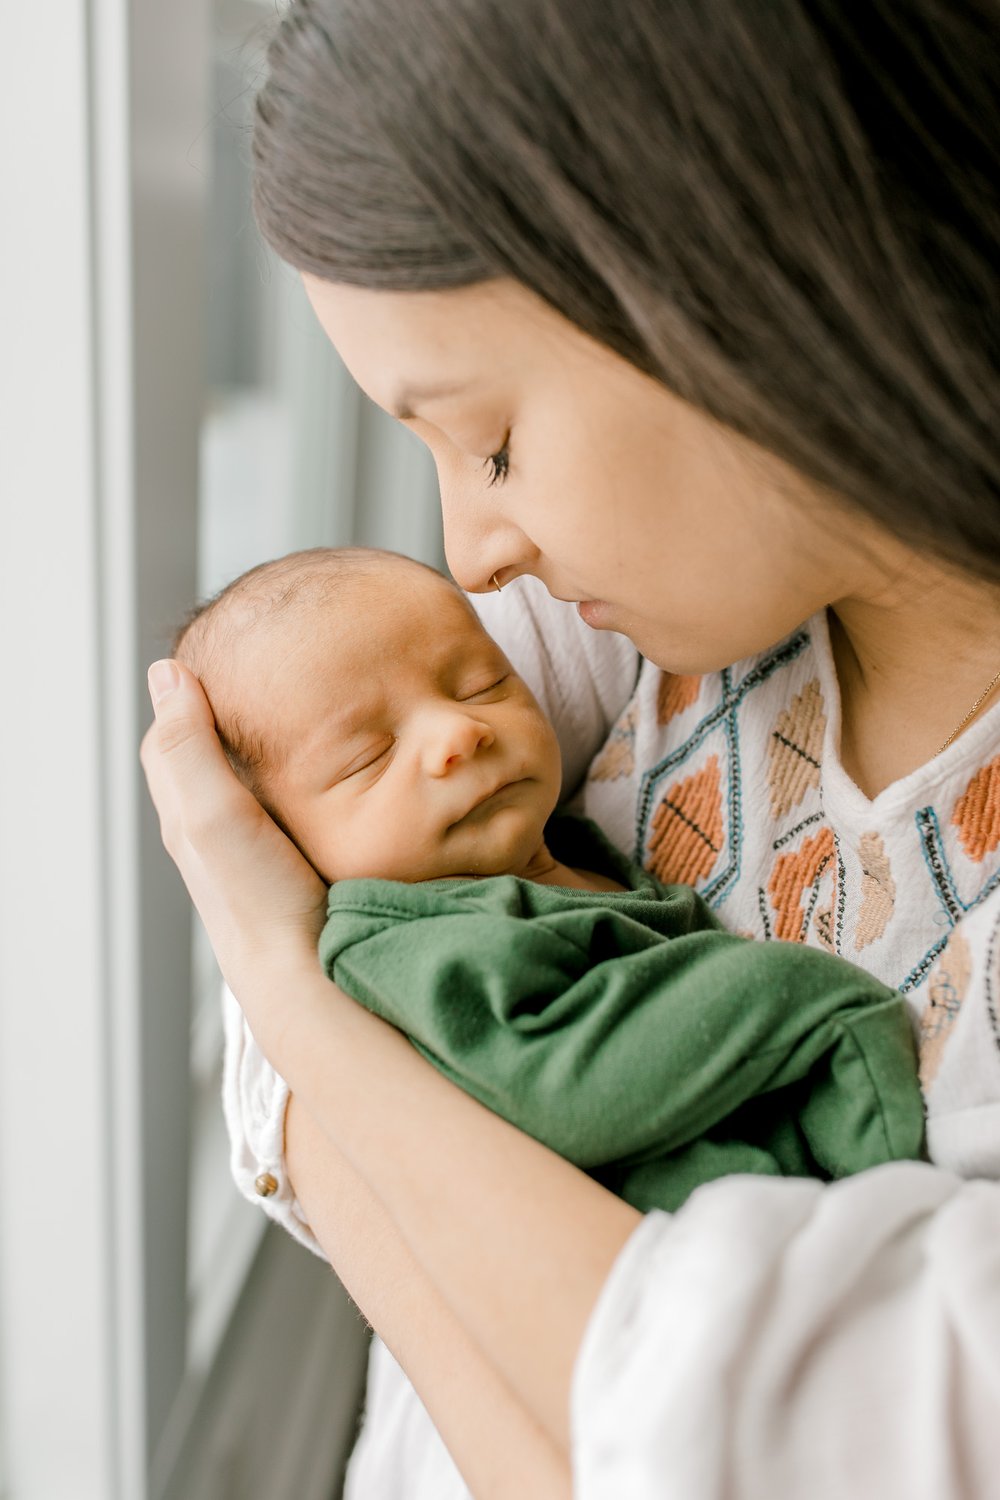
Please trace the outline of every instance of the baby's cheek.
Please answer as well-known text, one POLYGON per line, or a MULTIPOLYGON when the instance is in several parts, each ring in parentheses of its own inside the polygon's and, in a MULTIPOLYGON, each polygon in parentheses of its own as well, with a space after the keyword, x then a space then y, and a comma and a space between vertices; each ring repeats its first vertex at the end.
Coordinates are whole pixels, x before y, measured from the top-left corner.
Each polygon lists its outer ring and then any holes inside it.
POLYGON ((320 827, 315 832, 314 841, 317 852, 316 862, 330 883, 374 874, 372 867, 373 851, 370 846, 370 840, 349 813, 340 808, 335 813, 327 812, 320 827))
POLYGON ((562 769, 560 748, 554 730, 547 720, 541 719, 536 727, 535 746, 535 756, 540 777, 544 784, 552 789, 553 795, 557 797, 561 784, 562 769))
POLYGON ((418 817, 399 810, 380 809, 377 813, 355 821, 348 827, 340 830, 341 853, 340 862, 350 873, 340 878, 377 878, 390 880, 411 881, 429 878, 437 872, 432 867, 437 850, 428 847, 427 831, 420 827, 418 817))

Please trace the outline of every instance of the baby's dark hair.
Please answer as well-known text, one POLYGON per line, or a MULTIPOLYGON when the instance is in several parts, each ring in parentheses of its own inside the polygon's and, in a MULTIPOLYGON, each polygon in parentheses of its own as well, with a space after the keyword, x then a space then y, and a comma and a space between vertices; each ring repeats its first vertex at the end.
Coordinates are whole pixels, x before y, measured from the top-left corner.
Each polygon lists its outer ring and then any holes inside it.
POLYGON ((172 638, 172 654, 200 679, 212 706, 220 741, 236 774, 279 824, 284 825, 268 794, 269 779, 282 765, 288 749, 274 726, 256 722, 244 707, 226 698, 225 668, 234 650, 253 651, 253 630, 299 607, 329 607, 346 588, 382 577, 386 562, 420 568, 454 588, 450 580, 424 564, 395 552, 359 547, 319 547, 298 551, 251 568, 191 610, 172 638))

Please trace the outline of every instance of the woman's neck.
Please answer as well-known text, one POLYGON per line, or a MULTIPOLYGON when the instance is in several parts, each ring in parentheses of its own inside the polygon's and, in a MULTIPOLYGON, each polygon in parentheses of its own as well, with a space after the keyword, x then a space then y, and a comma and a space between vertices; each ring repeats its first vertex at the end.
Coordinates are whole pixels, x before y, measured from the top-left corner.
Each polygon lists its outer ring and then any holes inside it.
MULTIPOLYGON (((847 773, 870 798, 934 757, 1000 669, 1000 588, 962 578, 936 564, 912 560, 908 568, 864 598, 857 596, 840 601, 830 609, 830 635, 842 700, 841 759, 847 773)), ((974 722, 1000 698, 999 685, 969 722, 974 722)))

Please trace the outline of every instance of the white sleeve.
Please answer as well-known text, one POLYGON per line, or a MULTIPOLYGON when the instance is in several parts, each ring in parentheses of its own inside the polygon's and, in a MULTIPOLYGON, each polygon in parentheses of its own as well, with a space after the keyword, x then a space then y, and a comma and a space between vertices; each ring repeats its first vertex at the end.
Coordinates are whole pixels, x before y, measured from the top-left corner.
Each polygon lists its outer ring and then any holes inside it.
POLYGON ((694 1500, 985 1500, 1000 1492, 1000 889, 955 924, 921 991, 910 997, 919 1034, 931 1164, 893 1162, 831 1186, 808 1180, 730 1177, 702 1187, 677 1214, 650 1213, 629 1239, 599 1297, 578 1355, 572 1401, 577 1500, 651 1500, 675 1495, 694 1500))
POLYGON ((690 1500, 987 1500, 1000 1492, 1000 1184, 964 1181, 929 1165, 896 1162, 828 1187, 806 1180, 731 1177, 702 1187, 676 1215, 648 1214, 620 1254, 591 1318, 577 1361, 572 1400, 576 1500, 658 1500, 675 1495, 690 1500))
POLYGON ((638 651, 628 638, 614 632, 593 630, 580 619, 575 607, 552 598, 539 580, 523 576, 505 587, 502 592, 468 596, 486 629, 503 650, 520 676, 524 678, 555 728, 563 758, 564 796, 575 790, 633 694, 642 662, 638 651))
POLYGON ((230 1144, 230 1168, 238 1190, 251 1202, 260 1205, 271 1218, 282 1225, 294 1238, 326 1260, 325 1254, 309 1227, 290 1185, 284 1153, 284 1121, 290 1090, 260 1051, 239 1005, 228 986, 223 986, 224 1057, 222 1103, 230 1144))

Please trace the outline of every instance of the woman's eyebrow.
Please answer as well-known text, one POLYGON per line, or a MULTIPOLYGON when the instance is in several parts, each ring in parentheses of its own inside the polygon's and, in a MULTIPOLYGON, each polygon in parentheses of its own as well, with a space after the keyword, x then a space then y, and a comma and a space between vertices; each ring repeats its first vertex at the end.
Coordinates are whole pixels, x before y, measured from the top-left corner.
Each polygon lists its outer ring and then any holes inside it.
POLYGON ((394 417, 403 421, 413 419, 416 414, 412 404, 421 401, 431 401, 456 395, 468 389, 467 384, 451 383, 446 385, 409 385, 401 387, 395 394, 390 403, 389 410, 394 417))

